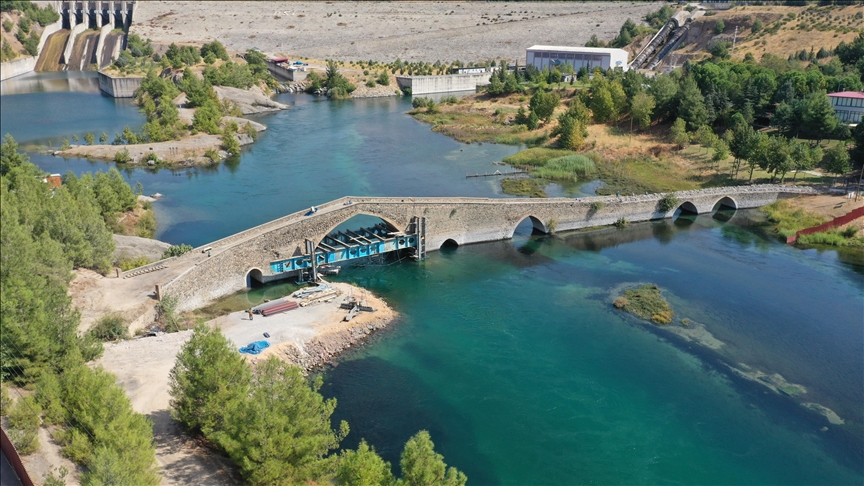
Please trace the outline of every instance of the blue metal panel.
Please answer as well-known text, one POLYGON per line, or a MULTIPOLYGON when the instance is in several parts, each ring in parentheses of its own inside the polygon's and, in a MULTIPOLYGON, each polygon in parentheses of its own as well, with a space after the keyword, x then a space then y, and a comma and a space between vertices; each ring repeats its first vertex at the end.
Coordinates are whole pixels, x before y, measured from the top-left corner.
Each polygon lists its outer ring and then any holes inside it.
MULTIPOLYGON (((417 237, 412 235, 386 239, 385 240, 362 245, 356 244, 348 246, 346 242, 331 236, 332 240, 345 243, 347 247, 331 251, 318 248, 315 253, 316 263, 317 265, 338 263, 380 254, 383 254, 403 249, 417 247, 417 237)), ((308 254, 287 259, 270 262, 270 267, 273 274, 295 271, 311 267, 311 258, 308 254)))

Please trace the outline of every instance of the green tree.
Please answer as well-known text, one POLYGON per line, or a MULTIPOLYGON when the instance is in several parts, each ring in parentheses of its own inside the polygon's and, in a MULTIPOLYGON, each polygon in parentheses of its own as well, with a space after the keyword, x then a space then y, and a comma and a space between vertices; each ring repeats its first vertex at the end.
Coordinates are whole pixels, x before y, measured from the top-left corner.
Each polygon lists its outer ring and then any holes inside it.
POLYGON ((631 130, 634 123, 635 123, 636 127, 643 130, 650 126, 651 116, 655 107, 655 101, 654 97, 647 93, 643 92, 638 92, 633 97, 630 104, 631 130))
POLYGON ((215 431, 225 429, 226 414, 245 398, 248 392, 251 378, 250 369, 239 353, 234 352, 234 347, 219 330, 202 325, 195 328, 191 337, 181 349, 169 376, 169 392, 171 396, 171 412, 173 417, 182 422, 191 429, 200 431, 206 435, 210 435, 215 431))
POLYGON ((680 150, 690 143, 690 135, 686 129, 686 123, 682 118, 677 118, 670 129, 670 140, 677 145, 680 150))
POLYGON ((838 144, 828 149, 825 153, 821 163, 823 170, 828 173, 837 175, 839 176, 848 173, 852 168, 849 154, 844 147, 838 144))
POLYGON ((682 81, 680 90, 678 94, 678 117, 684 119, 691 130, 695 130, 700 126, 708 124, 709 120, 704 98, 697 84, 693 78, 688 76, 682 81))
POLYGON ((798 172, 811 170, 823 159, 823 153, 820 147, 810 147, 808 143, 796 139, 790 140, 791 146, 794 175, 793 176, 793 182, 797 177, 798 172))
POLYGON ((659 74, 652 80, 648 93, 655 97, 656 107, 654 114, 656 119, 668 120, 674 118, 677 112, 678 100, 679 84, 673 76, 669 74, 659 74))
POLYGON ((318 392, 323 381, 320 375, 310 387, 299 367, 282 362, 274 355, 258 365, 251 382, 251 391, 238 406, 228 410, 229 415, 225 430, 212 433, 211 438, 220 445, 238 466, 247 483, 254 485, 295 484, 317 479, 332 467, 332 460, 325 456, 336 448, 348 432, 348 424, 343 421, 338 431, 331 429, 330 418, 336 406, 335 399, 325 400, 318 392))
POLYGON ((99 138, 100 143, 105 144, 103 143, 107 143, 109 137, 107 133, 103 132, 102 133, 99 138))
POLYGON ((722 20, 717 20, 714 24, 714 32, 717 36, 718 35, 723 33, 725 29, 725 22, 721 19, 722 20))
POLYGON ((447 468, 442 456, 434 451, 434 445, 428 432, 424 430, 419 432, 408 440, 402 452, 400 464, 402 472, 400 483, 406 486, 464 486, 467 481, 466 475, 453 467, 447 468))
POLYGON ((549 93, 539 90, 531 97, 529 104, 530 110, 537 115, 537 117, 547 123, 551 118, 555 109, 560 104, 560 99, 556 93, 549 93))
POLYGON ((220 108, 216 102, 208 99, 196 110, 193 116, 192 130, 196 132, 204 132, 210 134, 217 134, 221 133, 220 125, 222 117, 222 113, 220 108))
POLYGON ((391 464, 383 460, 362 438, 356 451, 350 450, 343 450, 339 458, 336 469, 335 484, 342 486, 395 486, 396 481, 391 471, 391 464))
POLYGON ((95 137, 92 133, 88 132, 86 132, 83 137, 86 144, 89 145, 93 145, 95 141, 95 137))
POLYGON ((228 61, 229 59, 228 53, 223 44, 222 44, 217 40, 215 40, 210 43, 205 44, 201 46, 200 53, 201 57, 204 57, 211 53, 215 58, 221 59, 224 61, 228 61))
POLYGON ((759 32, 763 29, 763 25, 762 21, 758 18, 756 18, 753 23, 751 27, 751 31, 754 35, 755 34, 759 32))
POLYGON ((11 170, 25 164, 29 163, 29 157, 22 152, 18 152, 18 144, 10 134, 6 134, 3 141, 2 145, 0 145, 0 176, 5 175, 11 170))

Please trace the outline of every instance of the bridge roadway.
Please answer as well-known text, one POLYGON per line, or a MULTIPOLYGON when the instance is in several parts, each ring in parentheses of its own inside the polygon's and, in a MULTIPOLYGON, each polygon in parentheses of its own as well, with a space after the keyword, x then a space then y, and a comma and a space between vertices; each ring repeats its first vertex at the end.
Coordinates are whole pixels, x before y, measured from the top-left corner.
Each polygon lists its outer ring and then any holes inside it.
POLYGON ((182 256, 164 260, 136 270, 121 285, 134 285, 132 281, 148 282, 150 291, 154 282, 158 287, 157 296, 172 295, 178 299, 178 309, 182 311, 201 307, 218 298, 244 289, 252 279, 266 283, 286 276, 271 270, 271 263, 307 254, 306 243, 308 239, 316 246, 339 225, 357 215, 368 215, 380 218, 398 231, 410 233, 415 217, 426 219, 425 245, 428 251, 438 250, 445 243, 466 244, 509 239, 522 221, 529 219, 536 230, 546 233, 609 225, 624 217, 629 223, 672 217, 678 209, 698 214, 709 213, 721 205, 737 209, 761 207, 782 198, 817 193, 813 188, 775 185, 754 185, 675 192, 680 204, 676 208, 662 213, 658 207, 662 194, 630 196, 602 196, 577 199, 567 198, 540 199, 492 198, 441 198, 345 197, 320 205, 315 213, 297 212, 202 246, 182 256))

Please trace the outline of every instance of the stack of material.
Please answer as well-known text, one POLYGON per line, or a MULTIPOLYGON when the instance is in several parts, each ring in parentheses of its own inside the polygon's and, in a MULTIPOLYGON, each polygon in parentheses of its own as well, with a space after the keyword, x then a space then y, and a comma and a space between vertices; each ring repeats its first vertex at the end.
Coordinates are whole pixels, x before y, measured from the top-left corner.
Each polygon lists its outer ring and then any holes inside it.
POLYGON ((342 293, 338 289, 328 288, 329 289, 319 292, 317 292, 304 299, 300 304, 300 305, 304 307, 313 304, 325 301, 328 301, 340 295, 342 293))
POLYGON ((267 316, 298 309, 298 305, 296 301, 280 300, 278 301, 272 302, 255 308, 254 311, 266 317, 267 316))

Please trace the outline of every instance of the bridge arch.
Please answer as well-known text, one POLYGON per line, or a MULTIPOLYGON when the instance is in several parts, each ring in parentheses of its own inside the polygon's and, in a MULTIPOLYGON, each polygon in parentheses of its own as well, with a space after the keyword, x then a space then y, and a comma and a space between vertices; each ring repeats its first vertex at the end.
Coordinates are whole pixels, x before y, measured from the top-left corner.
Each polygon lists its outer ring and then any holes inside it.
POLYGON ((712 211, 715 211, 721 209, 738 209, 738 205, 736 201, 732 198, 728 196, 725 196, 714 203, 712 211))
POLYGON ((361 211, 349 212, 344 218, 340 218, 337 223, 333 224, 323 233, 315 236, 315 242, 316 246, 322 242, 326 236, 332 233, 337 228, 343 224, 358 216, 365 216, 379 219, 388 225, 392 229, 396 231, 401 231, 405 229, 386 216, 380 215, 372 211, 362 210, 361 211))
POLYGON ((519 221, 514 225, 509 233, 509 237, 512 238, 515 234, 517 229, 521 224, 527 220, 530 221, 534 232, 539 232, 545 234, 549 233, 546 224, 543 223, 542 220, 533 215, 526 215, 519 219, 519 221))
POLYGON ((454 250, 460 246, 458 242, 452 238, 448 238, 440 245, 439 249, 442 250, 454 250))
POLYGON ((256 282, 259 284, 263 284, 263 272, 258 267, 254 267, 247 270, 246 272, 244 281, 247 288, 252 288, 256 282))
POLYGON ((689 201, 685 201, 677 207, 676 213, 684 214, 688 214, 695 215, 699 213, 697 206, 693 203, 689 201))

